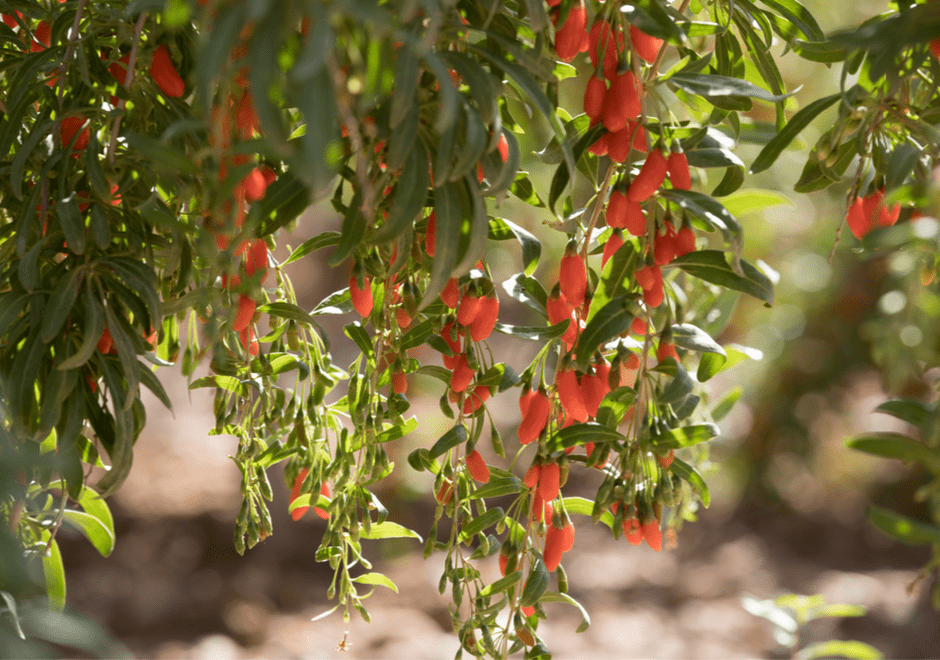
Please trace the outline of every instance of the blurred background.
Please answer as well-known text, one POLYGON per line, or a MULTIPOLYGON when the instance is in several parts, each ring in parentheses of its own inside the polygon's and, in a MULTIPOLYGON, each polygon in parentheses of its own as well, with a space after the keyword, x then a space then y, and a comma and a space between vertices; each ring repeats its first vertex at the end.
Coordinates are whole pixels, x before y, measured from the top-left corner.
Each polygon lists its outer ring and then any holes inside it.
MULTIPOLYGON (((926 476, 898 461, 879 460, 846 448, 845 439, 863 431, 905 430, 895 418, 871 412, 887 397, 882 376, 871 364, 869 341, 861 330, 878 302, 885 264, 860 258, 847 231, 832 253, 849 182, 809 196, 793 193, 808 148, 828 126, 833 111, 824 114, 768 172, 748 178, 745 187, 779 190, 788 201, 765 211, 741 215, 748 259, 779 275, 773 309, 743 298, 719 343, 736 342, 762 351, 763 360, 744 362, 709 383, 714 398, 738 385, 744 390, 740 402, 723 422, 704 472, 713 504, 679 532, 676 544, 660 553, 613 540, 607 529, 578 517, 576 547, 564 557, 573 595, 586 606, 593 626, 576 635, 580 614, 568 605, 549 604, 538 630, 556 658, 789 658, 769 622, 746 611, 742 598, 769 599, 784 593, 822 594, 828 601, 865 606, 865 617, 820 620, 801 630, 801 645, 819 639, 859 639, 891 658, 926 658, 940 655, 940 618, 928 605, 932 578, 917 580, 930 550, 898 544, 871 528, 863 513, 870 501, 919 519, 911 496, 926 476)), ((368 626, 356 615, 346 624, 340 611, 312 623, 311 619, 334 605, 325 598, 332 571, 312 559, 325 527, 313 514, 295 523, 288 514, 288 492, 279 469, 272 475, 274 535, 240 557, 231 542, 240 500, 238 468, 226 457, 236 451, 233 437, 207 435, 214 423, 208 390, 189 391, 178 371, 163 368, 158 374, 174 402, 172 415, 154 399, 147 401, 149 423, 136 446, 132 475, 112 502, 118 541, 113 556, 104 560, 83 538, 58 533, 66 566, 69 606, 89 616, 141 658, 452 658, 457 649, 446 598, 437 593, 442 561, 437 555, 424 562, 417 541, 365 542, 377 567, 399 585, 399 595, 380 589, 366 604, 373 618, 368 626)), ((399 468, 377 493, 395 521, 426 535, 433 517, 430 475, 411 471, 404 459, 414 447, 433 442, 447 425, 437 406, 440 384, 415 375, 408 395, 422 426, 391 450, 399 468)), ((543 239, 543 256, 536 278, 553 284, 564 245, 563 235, 546 226, 550 213, 507 200, 497 211, 543 239)), ((347 272, 325 267, 326 253, 318 252, 286 268, 307 310, 347 282, 347 272)), ((800 105, 837 89, 839 72, 787 55, 779 64, 800 105)), ((808 3, 826 32, 854 25, 886 8, 881 2, 808 3)), ((288 248, 323 230, 337 228, 340 218, 326 205, 311 208, 274 256, 285 259, 288 248)), ((510 455, 516 451, 517 400, 510 391, 488 402, 510 455)), ((521 373, 535 352, 521 340, 493 335, 492 351, 521 373)), ((492 245, 495 276, 503 280, 522 269, 517 246, 492 245)), ((345 368, 353 357, 341 329, 352 318, 335 316, 323 324, 334 340, 334 361, 345 368)), ((564 494, 589 496, 600 480, 575 469, 564 494)), ((501 294, 503 323, 534 322, 525 308, 501 294)), ((552 170, 535 160, 523 163, 544 198, 552 170)), ((561 94, 578 108, 583 91, 573 79, 561 83, 561 94)), ((521 140, 522 150, 543 148, 548 137, 536 128, 521 140)), ((737 155, 751 163, 760 146, 742 144, 737 155)), ((905 396, 929 397, 929 392, 908 384, 905 396)), ((755 119, 768 118, 768 107, 755 104, 755 119)), ((711 190, 718 181, 699 180, 700 189, 711 190)), ((498 574, 494 557, 484 573, 498 574)))

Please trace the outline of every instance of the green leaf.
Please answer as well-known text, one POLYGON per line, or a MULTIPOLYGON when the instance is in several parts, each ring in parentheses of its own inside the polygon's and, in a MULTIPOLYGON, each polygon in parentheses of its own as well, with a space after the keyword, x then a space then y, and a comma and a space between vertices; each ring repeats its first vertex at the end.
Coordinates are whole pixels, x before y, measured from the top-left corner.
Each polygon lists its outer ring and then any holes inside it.
POLYGON ((710 504, 710 494, 707 485, 699 472, 692 466, 679 459, 674 457, 673 462, 668 469, 688 483, 692 489, 700 499, 704 507, 708 508, 710 504))
MULTIPOLYGON (((581 497, 565 497, 562 502, 565 510, 570 514, 584 515, 591 518, 593 512, 594 502, 588 499, 581 497)), ((614 521, 613 515, 609 511, 605 511, 600 517, 600 521, 612 529, 614 521)))
POLYGON ((491 526, 496 524, 505 517, 505 511, 500 507, 494 507, 464 524, 460 532, 460 541, 467 542, 479 533, 491 526))
POLYGON ((264 197, 255 204, 259 209, 262 220, 261 226, 258 231, 258 236, 263 238, 296 219, 310 204, 311 194, 310 189, 301 181, 295 177, 289 171, 279 175, 275 181, 267 187, 264 197))
POLYGON ((742 275, 736 274, 725 258, 725 253, 717 250, 699 250, 682 256, 673 261, 671 265, 677 266, 693 276, 720 286, 745 293, 765 302, 769 307, 773 302, 773 285, 769 278, 745 260, 741 260, 742 275))
POLYGON ((535 271, 538 265, 541 253, 541 243, 534 235, 508 220, 500 218, 489 218, 489 232, 488 237, 493 240, 505 240, 514 236, 521 246, 524 271, 525 276, 531 276, 535 271))
POLYGON ((375 572, 371 572, 352 578, 352 581, 362 584, 382 586, 386 587, 398 594, 398 588, 390 578, 380 573, 375 572))
POLYGON ((590 616, 583 606, 577 601, 567 594, 553 591, 546 591, 540 599, 542 603, 555 602, 565 603, 575 607, 579 610, 582 616, 582 621, 576 630, 577 634, 587 630, 591 623, 590 616))
POLYGON ((71 313, 79 292, 84 274, 84 268, 76 267, 65 272, 60 278, 49 298, 44 309, 42 326, 40 332, 40 338, 44 343, 48 343, 58 335, 67 318, 71 313))
POLYGON ((816 41, 822 41, 825 37, 823 31, 810 12, 796 0, 761 0, 761 3, 769 7, 785 18, 789 24, 798 29, 809 39, 816 41))
POLYGON ((574 424, 559 430, 546 442, 546 450, 551 453, 574 446, 582 446, 589 442, 599 443, 604 442, 625 442, 627 438, 614 429, 595 423, 589 422, 585 423, 574 424))
MULTIPOLYGON (((0 591, 0 597, 2 597, 13 623, 13 624, 20 639, 25 640, 26 638, 21 627, 15 599, 13 597, 8 591, 0 591)), ((521 579, 521 574, 517 571, 515 574, 521 579)))
POLYGON ((879 412, 891 415, 913 426, 923 429, 934 413, 933 406, 928 405, 918 401, 910 399, 892 399, 884 402, 875 408, 875 412, 879 412))
POLYGON ((812 643, 802 649, 793 657, 797 660, 813 660, 817 658, 832 657, 843 657, 853 660, 878 660, 884 657, 880 651, 871 645, 855 640, 831 640, 827 641, 812 643))
POLYGON ((200 171, 198 165, 182 152, 171 146, 149 136, 131 132, 122 131, 122 137, 126 139, 130 150, 143 154, 156 168, 176 176, 180 174, 198 175, 200 171))
POLYGON ((699 364, 697 375, 698 382, 705 382, 715 375, 736 365, 745 359, 761 360, 764 355, 756 349, 734 344, 724 346, 725 356, 713 353, 706 353, 702 355, 699 364))
POLYGON ((467 431, 466 427, 462 425, 458 425, 447 431, 431 448, 428 455, 430 459, 434 459, 442 455, 451 449, 467 441, 467 431))
POLYGON ((371 338, 358 321, 356 321, 344 326, 344 333, 351 339, 352 339, 362 353, 362 354, 371 359, 373 354, 373 350, 371 338))
POLYGON ((420 141, 416 141, 408 154, 406 162, 396 185, 389 215, 385 223, 369 240, 370 244, 384 243, 398 236, 412 223, 417 215, 424 209, 428 194, 429 176, 427 153, 420 141))
POLYGON ((666 384, 658 398, 659 401, 666 404, 677 404, 685 399, 692 391, 694 387, 694 382, 681 364, 676 369, 674 377, 666 384))
POLYGON ((641 313, 635 295, 622 295, 611 300, 595 313, 581 332, 574 348, 577 363, 582 369, 586 369, 596 350, 608 341, 628 331, 634 318, 641 313))
POLYGON ((672 331, 676 345, 686 349, 702 353, 714 353, 722 356, 726 356, 725 350, 711 337, 703 330, 691 324, 676 324, 672 326, 672 331))
POLYGON ((282 266, 296 261, 312 252, 325 247, 336 245, 339 243, 340 233, 333 231, 325 231, 309 239, 294 249, 289 257, 283 262, 282 266))
POLYGON ((781 193, 776 191, 753 188, 749 188, 728 195, 721 201, 726 208, 734 217, 743 216, 772 207, 782 205, 793 206, 793 202, 787 197, 781 193))
POLYGON ((357 192, 347 209, 343 220, 340 241, 328 260, 328 264, 331 268, 335 268, 348 258, 363 242, 367 226, 366 219, 361 208, 361 192, 357 192))
POLYGON ((108 557, 113 550, 115 542, 114 530, 108 528, 96 517, 84 512, 73 510, 66 510, 63 514, 63 521, 71 525, 80 531, 103 556, 108 557))
POLYGON ((42 555, 42 565, 45 578, 47 595, 49 600, 50 608, 60 612, 64 610, 66 599, 66 589, 64 568, 60 551, 57 541, 53 539, 50 544, 48 550, 42 555))
POLYGON ((386 521, 381 523, 374 523, 368 531, 363 527, 361 530, 361 538, 372 540, 377 540, 389 538, 413 538, 423 543, 422 537, 418 533, 394 522, 386 521))
POLYGON ((940 528, 934 525, 922 523, 892 511, 873 505, 869 505, 866 510, 866 516, 870 522, 884 533, 904 543, 911 545, 927 545, 940 543, 940 528))
POLYGON ((778 132, 762 150, 749 169, 752 174, 761 172, 769 168, 776 160, 782 152, 802 130, 808 126, 817 116, 842 98, 841 94, 834 94, 815 101, 799 111, 791 117, 783 129, 778 132))
POLYGON ((520 273, 509 278, 502 283, 503 289, 514 299, 522 303, 538 312, 543 316, 547 315, 545 309, 548 296, 541 284, 538 280, 520 273))
POLYGON ((419 307, 421 310, 437 299, 449 280, 459 259, 460 239, 464 220, 461 216, 458 189, 458 184, 451 182, 442 184, 435 178, 438 186, 434 192, 434 206, 436 221, 435 254, 431 268, 430 279, 419 307))
POLYGON ((520 480, 513 476, 496 479, 492 479, 486 484, 478 488, 471 494, 470 499, 479 499, 497 497, 516 494, 522 491, 522 486, 520 480))
POLYGON ((520 598, 520 606, 525 607, 532 607, 539 601, 546 590, 550 579, 550 575, 541 557, 538 557, 535 562, 527 578, 523 592, 520 598))
POLYGON ((518 570, 486 586, 479 592, 478 597, 486 598, 506 591, 519 582, 522 578, 522 572, 518 570))
POLYGON ((594 293, 586 319, 586 323, 590 323, 596 314, 612 300, 628 293, 630 289, 636 264, 636 251, 632 242, 625 242, 608 261, 601 272, 599 283, 594 293))
POLYGON ((890 191, 903 184, 905 180, 922 156, 923 151, 907 142, 902 142, 895 147, 891 154, 886 169, 886 173, 885 188, 890 191))
POLYGON ((845 443, 848 447, 874 455, 884 457, 919 463, 935 474, 940 474, 940 452, 902 434, 887 432, 865 434, 852 439, 845 443))
POLYGON ((493 328, 498 332, 519 338, 543 342, 562 336, 570 323, 570 320, 565 320, 553 326, 514 326, 497 322, 493 328))
POLYGON ((725 97, 736 98, 755 98, 766 101, 775 102, 785 100, 790 94, 775 95, 747 81, 742 79, 719 75, 690 73, 677 73, 668 80, 668 84, 677 87, 690 94, 701 96, 709 100, 725 97))
POLYGON ((711 423, 701 424, 671 429, 667 433, 650 437, 655 450, 662 450, 677 449, 694 445, 712 439, 720 433, 717 425, 711 423))
MULTIPOLYGON (((660 192, 661 197, 677 204, 692 215, 701 219, 719 230, 727 244, 731 247, 734 259, 732 263, 734 270, 738 272, 738 261, 743 245, 743 231, 739 222, 721 203, 709 196, 695 191, 677 190, 674 189, 660 192)), ((688 256, 699 253, 694 252, 684 256, 688 256)))
POLYGON ((715 404, 711 411, 711 417, 713 421, 718 422, 725 418, 740 398, 744 390, 739 384, 723 395, 715 404))

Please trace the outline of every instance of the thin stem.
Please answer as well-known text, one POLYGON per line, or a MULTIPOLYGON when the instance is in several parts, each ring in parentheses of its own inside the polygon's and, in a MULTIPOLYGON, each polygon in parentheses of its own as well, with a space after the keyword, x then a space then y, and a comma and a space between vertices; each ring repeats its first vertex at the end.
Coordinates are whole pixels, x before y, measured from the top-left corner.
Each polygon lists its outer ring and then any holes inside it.
POLYGON ((68 46, 62 62, 59 68, 58 83, 58 94, 57 99, 60 110, 62 107, 64 91, 64 80, 69 61, 74 51, 79 32, 79 27, 86 1, 87 0, 80 0, 76 12, 69 38, 68 46))
MULTIPOLYGON (((147 12, 143 12, 135 25, 134 34, 134 39, 129 58, 124 86, 129 91, 134 80, 135 68, 137 56, 142 30, 148 14, 147 12)), ((108 162, 112 165, 114 164, 116 145, 122 114, 120 114, 115 118, 111 133, 111 137, 108 149, 108 162)), ((123 110, 126 105, 126 101, 122 98, 119 102, 119 109, 123 110)))

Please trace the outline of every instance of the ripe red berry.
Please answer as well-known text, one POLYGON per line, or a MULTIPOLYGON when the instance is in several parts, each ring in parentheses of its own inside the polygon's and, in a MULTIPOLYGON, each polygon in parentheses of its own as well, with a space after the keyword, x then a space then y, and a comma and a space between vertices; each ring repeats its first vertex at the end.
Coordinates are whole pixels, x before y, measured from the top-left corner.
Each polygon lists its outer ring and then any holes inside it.
POLYGON ((674 358, 678 363, 680 360, 675 346, 672 342, 662 341, 659 346, 656 353, 658 361, 661 362, 670 357, 674 358))
POLYGON ((259 121, 254 108, 250 91, 246 90, 236 104, 235 117, 236 124, 241 131, 244 139, 251 139, 254 135, 255 130, 259 125, 259 121))
POLYGON ((602 116, 605 127, 610 131, 615 133, 626 128, 629 120, 637 118, 642 113, 642 105, 635 77, 632 71, 628 70, 615 76, 611 81, 611 85, 605 97, 602 116))
POLYGON ((60 137, 63 148, 67 148, 76 134, 79 134, 73 146, 74 151, 84 150, 87 146, 90 139, 90 134, 89 130, 85 125, 87 120, 83 117, 75 116, 70 116, 62 119, 60 126, 60 137))
POLYGON ((546 309, 550 325, 554 325, 568 319, 570 320, 569 326, 561 338, 569 348, 573 345, 577 337, 578 328, 577 321, 572 312, 567 300, 561 291, 560 284, 555 284, 546 303, 546 309))
POLYGON ((570 369, 559 369, 556 374, 556 385, 560 403, 569 417, 579 422, 587 422, 588 415, 582 391, 575 372, 570 369))
POLYGON ((667 161, 659 149, 654 149, 647 157, 640 171, 629 187, 627 193, 628 200, 636 202, 643 202, 649 199, 663 184, 667 171, 667 161))
POLYGON ((608 364, 595 364, 593 373, 582 376, 581 383, 581 389, 583 394, 587 412, 590 417, 596 417, 601 402, 606 394, 610 392, 610 388, 608 383, 608 379, 610 368, 608 364))
MULTIPOLYGON (((539 390, 532 390, 526 405, 527 409, 519 426, 518 433, 520 443, 524 445, 537 440, 547 423, 551 408, 551 403, 545 393, 539 390)), ((521 398, 520 408, 523 404, 521 398)))
POLYGON ((177 98, 181 97, 185 91, 185 84, 172 62, 169 52, 165 45, 160 45, 154 52, 150 70, 150 74, 163 93, 170 97, 177 98))
POLYGON ((676 257, 676 233, 673 225, 669 222, 665 220, 662 234, 657 234, 654 240, 654 260, 655 264, 660 266, 668 264, 676 257))
POLYGON ((253 168, 245 177, 241 182, 244 192, 246 200, 250 202, 256 201, 264 197, 267 187, 267 183, 263 174, 260 168, 253 168))
POLYGON ((586 27, 586 10, 582 0, 577 4, 571 7, 564 25, 557 29, 555 40, 555 49, 560 59, 569 63, 578 53, 588 51, 589 37, 586 27))
MULTIPOLYGON (((289 500, 292 502, 299 497, 302 485, 309 472, 309 468, 303 468, 295 479, 289 500)), ((310 507, 299 507, 290 512, 292 519, 296 521, 303 517, 309 508, 310 507)))
POLYGON ((639 545, 642 543, 644 535, 637 518, 634 517, 628 520, 626 519, 623 520, 622 527, 624 535, 628 542, 635 546, 639 545))
POLYGON ((97 344, 97 348, 103 355, 111 352, 113 348, 113 339, 108 328, 105 327, 97 344))
POLYGON ((442 291, 440 295, 441 301, 451 309, 457 309, 459 298, 459 291, 456 278, 450 278, 442 291))
POLYGON ((448 480, 444 479, 443 483, 434 496, 440 505, 445 506, 452 500, 453 490, 452 483, 448 480))
POLYGON ((606 81, 591 75, 588 81, 584 98, 584 107, 585 113, 590 119, 592 123, 600 120, 603 109, 604 101, 607 91, 606 81))
POLYGON ((608 201, 606 209, 606 219, 608 226, 616 228, 627 228, 627 206, 628 202, 624 193, 619 190, 614 190, 611 194, 608 201))
POLYGON ((408 313, 403 307, 399 307, 396 311, 396 321, 399 327, 403 329, 407 328, 411 323, 412 319, 408 313))
POLYGON ((256 309, 256 303, 253 299, 243 293, 239 298, 236 315, 231 328, 236 331, 241 331, 248 327, 256 309))
POLYGON ((474 370, 470 367, 465 354, 461 354, 457 359, 456 363, 451 376, 451 388, 455 393, 463 392, 469 385, 475 374, 474 370))
POLYGON ((555 499, 558 495, 560 488, 560 469, 557 463, 550 462, 542 465, 539 477, 538 491, 544 500, 549 502, 555 499))
POLYGON ((637 282, 644 291, 654 288, 655 278, 654 266, 646 265, 642 268, 638 269, 635 273, 635 278, 637 282))
POLYGON ((564 536, 562 530, 555 527, 554 524, 549 524, 547 530, 543 554, 543 561, 546 567, 549 572, 554 572, 560 563, 564 550, 564 536))
POLYGON ((676 234, 675 242, 676 256, 679 257, 692 252, 696 250, 696 238, 694 232, 689 224, 685 224, 676 234))
POLYGON ((602 257, 602 269, 609 260, 624 243, 624 242, 621 230, 618 227, 608 238, 604 245, 604 249, 602 257))
POLYGON ((667 161, 667 169, 670 181, 674 189, 681 190, 689 190, 691 187, 691 179, 689 167, 686 155, 682 152, 671 152, 667 161))
POLYGON ((477 411, 489 397, 490 393, 488 387, 484 385, 477 385, 472 391, 468 393, 464 401, 462 410, 465 415, 469 415, 477 411))
POLYGON ((559 281, 561 293, 565 296, 567 303, 577 309, 583 305, 586 293, 587 283, 587 272, 584 262, 570 244, 561 260, 559 281))
POLYGON ((499 305, 498 297, 494 291, 491 295, 481 298, 478 313, 470 325, 470 329, 471 339, 475 342, 479 342, 484 340, 489 337, 498 319, 499 305))
POLYGON ((638 55, 644 60, 649 63, 654 62, 656 58, 663 41, 660 39, 650 36, 636 28, 636 26, 631 24, 630 28, 631 42, 638 55))
POLYGON ((541 471, 541 465, 537 463, 533 463, 525 473, 523 481, 527 488, 534 490, 538 488, 541 471))
POLYGON ((651 548, 655 551, 660 551, 662 544, 662 533, 658 522, 654 517, 640 525, 643 537, 651 548))
POLYGON ((349 288, 351 299, 354 307, 359 314, 364 318, 368 317, 371 313, 373 308, 373 296, 371 286, 371 278, 367 276, 364 279, 364 285, 361 290, 358 286, 355 275, 350 277, 349 288))
POLYGON ((588 147, 588 151, 596 156, 601 157, 608 154, 609 146, 609 139, 612 134, 610 133, 604 133, 590 146, 588 147))
POLYGON ((392 378, 393 391, 397 394, 403 394, 407 392, 408 383, 404 372, 400 370, 396 370, 392 375, 391 380, 392 378))
POLYGON ((251 241, 248 249, 244 255, 244 268, 247 275, 252 276, 257 272, 261 273, 260 279, 264 281, 268 267, 268 250, 266 242, 262 238, 258 238, 251 241))
POLYGON ((664 457, 658 454, 654 454, 657 462, 662 469, 668 469, 672 463, 674 459, 675 449, 670 449, 668 453, 664 457))
POLYGON ((647 325, 644 319, 639 317, 635 317, 632 322, 631 327, 631 332, 638 335, 645 336, 647 333, 647 325))
POLYGON ((490 471, 482 456, 478 451, 475 450, 466 456, 466 464, 471 477, 476 481, 480 483, 488 483, 490 476, 490 471))
POLYGON ((481 302, 481 298, 468 292, 466 292, 461 300, 457 309, 457 323, 465 327, 470 325, 476 317, 479 312, 481 302))
POLYGON ((509 147, 507 139, 505 134, 501 134, 499 139, 497 143, 497 150, 503 163, 507 162, 509 155, 509 147))
POLYGON ((603 56, 603 75, 607 80, 611 80, 615 77, 618 66, 618 52, 623 49, 623 34, 618 28, 616 32, 616 39, 610 23, 602 20, 594 23, 589 34, 589 46, 588 51, 594 70, 597 70, 599 61, 603 56))
POLYGON ((656 278, 652 286, 649 290, 645 290, 643 295, 645 304, 650 308, 655 308, 663 303, 665 295, 664 285, 659 267, 655 266, 654 274, 656 278))

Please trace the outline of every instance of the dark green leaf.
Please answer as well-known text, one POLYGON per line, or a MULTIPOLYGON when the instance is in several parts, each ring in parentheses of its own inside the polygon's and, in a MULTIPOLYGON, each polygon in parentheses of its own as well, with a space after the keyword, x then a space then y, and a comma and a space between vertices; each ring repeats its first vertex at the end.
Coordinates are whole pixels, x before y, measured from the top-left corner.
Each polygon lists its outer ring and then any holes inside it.
POLYGON ((385 223, 369 240, 370 244, 384 243, 396 237, 404 231, 424 208, 428 193, 429 179, 427 155, 421 142, 415 141, 394 191, 394 195, 388 218, 385 223))
POLYGON ((781 101, 790 96, 783 94, 775 95, 745 80, 728 76, 688 73, 677 73, 669 79, 668 84, 673 85, 688 93, 704 97, 712 101, 722 97, 739 98, 755 98, 771 102, 781 101))
POLYGON ((866 514, 870 522, 886 534, 904 543, 912 545, 927 545, 940 543, 940 528, 934 525, 919 522, 897 513, 874 505, 869 505, 866 510, 866 514))
POLYGON ((867 434, 853 438, 846 443, 848 447, 874 455, 884 457, 919 463, 935 474, 940 474, 940 451, 937 450, 904 435, 888 432, 880 432, 867 434))
POLYGON ((654 449, 661 450, 677 449, 694 445, 712 439, 720 433, 716 424, 707 423, 671 429, 667 433, 652 436, 651 439, 654 449))
POLYGON ((58 335, 67 318, 71 313, 81 287, 84 274, 84 268, 76 267, 63 273, 48 300, 44 310, 43 321, 40 336, 44 343, 48 343, 58 335))
POLYGON ((674 324, 672 328, 674 339, 674 343, 678 346, 690 350, 702 353, 715 353, 722 356, 726 356, 725 350, 711 337, 703 330, 691 324, 674 324))
POLYGON ((685 255, 674 260, 671 265, 675 265, 694 276, 717 285, 745 293, 765 302, 770 306, 773 302, 773 284, 766 276, 745 260, 741 259, 741 268, 744 276, 736 274, 728 263, 723 252, 714 250, 700 250, 685 255))
POLYGON ((546 316, 545 306, 547 301, 548 295, 537 280, 520 273, 515 275, 504 281, 502 285, 505 291, 514 299, 519 301, 543 315, 546 316))
POLYGON ((520 480, 513 476, 496 479, 492 479, 486 484, 480 487, 471 494, 470 499, 480 499, 498 497, 517 494, 521 492, 522 488, 520 480))
POLYGON ((370 337, 359 322, 353 322, 344 326, 344 332, 349 338, 353 340, 359 349, 367 358, 371 359, 373 352, 372 341, 370 337))
POLYGON ((658 401, 665 404, 675 404, 684 400, 692 391, 694 383, 686 370, 680 365, 679 365, 673 378, 666 386, 658 397, 658 401))
POLYGON ((575 424, 559 430, 546 442, 546 450, 551 453, 574 446, 582 446, 589 442, 597 443, 608 442, 621 442, 626 441, 625 437, 614 429, 595 423, 588 422, 575 424))
POLYGON ((505 240, 514 236, 521 246, 525 276, 531 276, 537 268, 541 253, 541 243, 534 235, 510 221, 502 218, 489 218, 489 238, 495 240, 505 240))
POLYGON ((497 523, 504 518, 505 514, 504 510, 500 507, 495 507, 488 510, 483 514, 472 519, 464 525, 460 533, 461 541, 466 542, 478 533, 497 523))
POLYGON ((467 441, 467 432, 466 427, 462 425, 458 425, 447 431, 431 448, 428 453, 429 458, 434 459, 442 455, 451 449, 467 441))
POLYGON ((574 348, 574 353, 577 363, 582 369, 586 369, 596 350, 608 341, 628 331, 634 318, 641 313, 635 296, 623 295, 612 299, 594 314, 579 335, 577 343, 574 348))
MULTIPOLYGON (((734 258, 738 258, 743 247, 743 232, 739 221, 719 202, 707 195, 695 191, 677 190, 673 189, 659 193, 667 200, 675 203, 693 215, 705 221, 710 225, 718 229, 732 250, 734 258)), ((734 270, 738 271, 736 261, 733 262, 734 270)))
POLYGON ((509 325, 497 322, 493 328, 498 332, 519 338, 543 342, 562 336, 566 330, 570 322, 569 320, 565 320, 555 325, 546 327, 542 326, 517 326, 509 325))
POLYGON ((523 592, 520 598, 520 606, 525 607, 532 607, 538 602, 547 589, 550 578, 550 575, 541 557, 538 557, 535 562, 527 578, 523 592))
POLYGON ((325 231, 309 239, 293 250, 291 254, 282 264, 282 266, 291 263, 316 250, 333 245, 338 245, 341 233, 333 231, 325 231))
POLYGON ((704 507, 708 508, 710 504, 710 495, 708 487, 701 475, 695 468, 678 458, 674 458, 669 470, 688 483, 700 499, 704 507))
POLYGON ((892 399, 884 402, 875 408, 875 412, 880 412, 891 415, 909 424, 922 430, 935 413, 933 406, 911 399, 892 399))
POLYGON ((841 94, 835 94, 815 101, 799 111, 791 117, 784 128, 778 132, 762 150, 749 169, 752 174, 764 171, 772 165, 783 151, 801 131, 809 125, 811 121, 841 98, 841 94))

